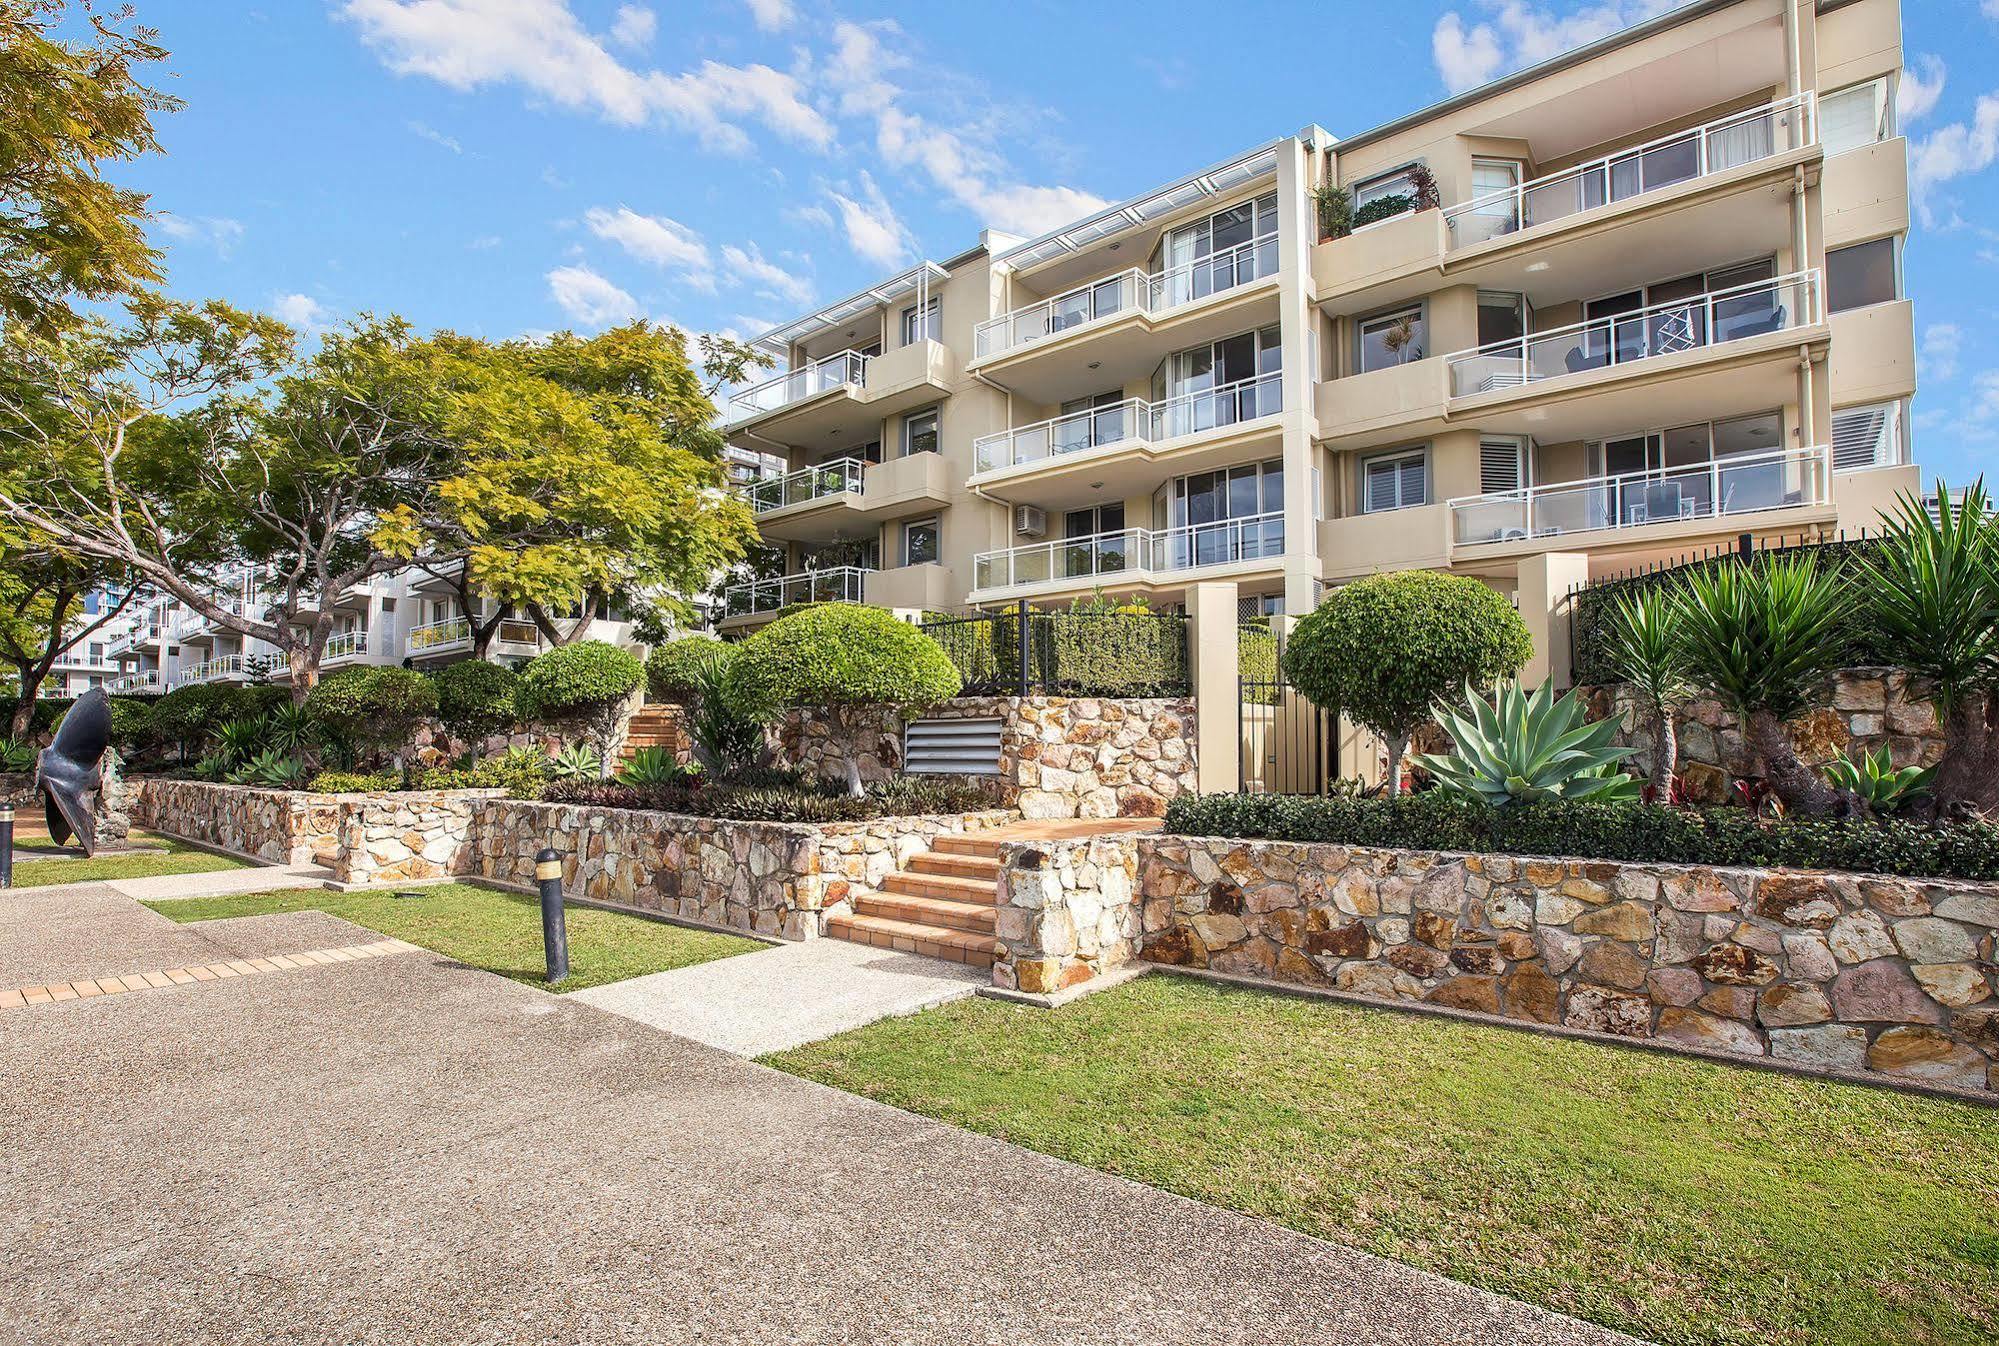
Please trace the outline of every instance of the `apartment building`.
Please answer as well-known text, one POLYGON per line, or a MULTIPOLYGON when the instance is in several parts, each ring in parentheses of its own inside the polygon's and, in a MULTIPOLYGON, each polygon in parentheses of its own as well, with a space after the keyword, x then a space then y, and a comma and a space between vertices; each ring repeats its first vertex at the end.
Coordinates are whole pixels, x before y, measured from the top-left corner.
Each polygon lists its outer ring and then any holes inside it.
POLYGON ((1571 53, 1345 140, 1313 126, 1032 240, 987 233, 963 255, 924 264, 762 336, 782 371, 738 393, 723 412, 731 444, 782 466, 746 489, 785 573, 728 590, 720 625, 741 629, 797 602, 845 598, 907 610, 1063 603, 1097 589, 1174 607, 1194 581, 1233 580, 1245 613, 1303 614, 1327 587, 1378 571, 1429 567, 1478 576, 1514 597, 1543 647, 1529 676, 1567 667, 1554 610, 1580 579, 1743 536, 1797 535, 1870 525, 1898 492, 1919 487, 1907 432, 1915 379, 1913 320, 1899 265, 1909 222, 1906 147, 1893 122, 1902 41, 1897 0, 1700 0, 1571 53), (1331 219, 1322 203, 1340 193, 1352 204, 1351 224, 1331 219))

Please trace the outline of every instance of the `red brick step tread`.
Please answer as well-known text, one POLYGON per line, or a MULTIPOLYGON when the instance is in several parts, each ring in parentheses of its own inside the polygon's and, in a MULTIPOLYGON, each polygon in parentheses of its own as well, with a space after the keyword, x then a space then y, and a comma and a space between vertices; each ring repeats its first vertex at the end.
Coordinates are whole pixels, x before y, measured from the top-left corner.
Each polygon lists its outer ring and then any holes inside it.
POLYGON ((989 967, 994 959, 994 941, 991 935, 948 929, 889 918, 857 914, 835 914, 828 921, 828 931, 838 937, 865 944, 961 962, 974 966, 989 967))
POLYGON ((992 905, 997 903, 997 884, 995 879, 900 872, 888 875, 879 886, 884 892, 992 905))
POLYGON ((906 867, 907 872, 932 875, 945 875, 983 879, 997 882, 1000 872, 999 861, 993 857, 925 852, 911 856, 906 867))
POLYGON ((949 929, 963 930, 990 935, 995 930, 997 910, 994 905, 944 900, 930 897, 893 893, 866 892, 855 895, 853 902, 857 913, 949 929))

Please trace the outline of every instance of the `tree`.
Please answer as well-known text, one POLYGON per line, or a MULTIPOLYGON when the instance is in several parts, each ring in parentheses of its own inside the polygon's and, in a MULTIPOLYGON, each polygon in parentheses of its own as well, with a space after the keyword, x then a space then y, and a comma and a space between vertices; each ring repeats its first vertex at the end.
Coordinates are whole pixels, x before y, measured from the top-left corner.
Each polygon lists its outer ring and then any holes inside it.
POLYGON ((45 339, 76 323, 73 298, 104 299, 159 280, 158 255, 148 246, 141 227, 147 200, 144 194, 112 186, 98 175, 102 163, 135 159, 159 149, 150 118, 180 107, 179 101, 142 84, 139 71, 166 58, 153 30, 133 23, 129 6, 104 14, 87 2, 82 7, 89 35, 82 41, 64 41, 52 35, 65 16, 61 0, 0 0, 0 318, 45 339))
POLYGON ((1770 787, 1789 812, 1822 817, 1840 811, 1843 797, 1798 758, 1786 721, 1810 708, 1825 679, 1847 656, 1846 643, 1838 637, 1845 608, 1855 599, 1845 578, 1830 566, 1822 567, 1809 558, 1763 556, 1752 561, 1736 560, 1690 572, 1677 595, 1678 619, 1691 675, 1739 715, 1747 744, 1760 760, 1770 787))
POLYGON ((868 729, 866 710, 911 711, 956 695, 961 687, 959 673, 938 643, 884 609, 852 604, 825 604, 806 608, 774 621, 744 641, 729 668, 728 689, 736 705, 765 713, 793 707, 823 711, 837 742, 846 749, 842 764, 849 794, 859 797, 864 791, 859 766, 859 736, 868 729))
POLYGON ((333 673, 314 686, 303 704, 314 717, 347 740, 379 752, 393 752, 398 771, 403 765, 402 750, 413 731, 438 710, 438 693, 430 680, 415 671, 392 666, 353 666, 333 673))
POLYGON ((1935 517, 1914 496, 1900 496, 1880 545, 1862 558, 1861 571, 1869 612, 1903 667, 1930 682, 1946 742, 1931 793, 1939 811, 1967 808, 1985 813, 1999 807, 1999 669, 1999 524, 1991 517, 1991 501, 1980 478, 1956 502, 1944 482, 1937 483, 1938 511, 1935 517))
POLYGON ((1614 674, 1634 688, 1648 710, 1654 747, 1651 776, 1653 797, 1660 803, 1671 803, 1677 766, 1676 708, 1693 690, 1682 635, 1678 627, 1679 608, 1672 595, 1660 587, 1620 596, 1608 611, 1607 654, 1614 674))
POLYGON ((649 696, 657 701, 690 705, 699 692, 698 673, 703 666, 727 657, 732 651, 728 644, 711 636, 690 635, 658 644, 647 657, 645 665, 649 696))
POLYGON ((8 733, 17 738, 27 734, 34 703, 55 662, 120 615, 133 599, 134 588, 119 583, 123 572, 109 566, 24 543, 18 530, 0 526, 0 659, 15 669, 15 701, 8 733), (93 610, 87 607, 93 592, 100 598, 93 610))
POLYGON ((521 671, 517 694, 520 717, 527 721, 584 719, 597 742, 601 772, 607 777, 611 768, 610 742, 622 707, 644 676, 644 667, 637 655, 603 641, 585 640, 547 651, 528 662, 521 671))
POLYGON ((579 640, 612 597, 651 604, 668 624, 691 616, 683 596, 703 592, 756 538, 749 507, 723 489, 722 440, 712 427, 714 381, 740 375, 751 353, 734 343, 704 338, 702 370, 691 365, 681 333, 640 321, 587 338, 564 332, 545 340, 492 343, 445 333, 424 344, 425 375, 440 390, 431 431, 452 455, 430 496, 389 512, 375 533, 382 546, 452 580, 475 631, 475 648, 481 648, 497 618, 477 621, 476 596, 525 612, 551 646, 579 640))
POLYGON ((439 719, 454 736, 475 743, 487 735, 509 728, 516 720, 519 677, 509 669, 476 657, 445 666, 432 675, 437 697, 439 719))
POLYGON ((118 565, 217 624, 281 650, 296 703, 311 689, 335 619, 328 599, 403 564, 370 540, 383 512, 430 493, 438 446, 425 430, 433 389, 414 374, 406 323, 366 318, 326 338, 305 364, 289 364, 293 333, 281 323, 213 300, 198 306, 142 296, 131 303, 131 322, 116 328, 99 323, 48 341, 9 330, 0 340, 0 514, 55 549, 118 565), (269 602, 262 611, 233 611, 222 602, 222 567, 256 565, 269 602), (282 370, 272 387, 252 392, 252 384, 282 370))
POLYGON ((1379 736, 1389 750, 1388 793, 1400 794, 1401 765, 1414 729, 1430 715, 1435 705, 1469 684, 1477 688, 1516 674, 1532 654, 1532 638, 1507 598, 1477 579, 1428 571, 1408 571, 1369 577, 1333 590, 1315 611, 1302 618, 1287 643, 1281 662, 1289 681, 1317 705, 1349 716, 1379 736))

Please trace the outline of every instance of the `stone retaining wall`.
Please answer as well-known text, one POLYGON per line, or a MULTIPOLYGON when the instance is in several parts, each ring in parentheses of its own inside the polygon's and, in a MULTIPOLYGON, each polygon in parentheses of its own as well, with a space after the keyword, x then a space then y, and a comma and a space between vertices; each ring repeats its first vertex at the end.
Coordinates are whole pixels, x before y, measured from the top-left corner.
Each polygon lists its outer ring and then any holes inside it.
POLYGON ((0 773, 0 805, 9 805, 21 810, 38 803, 37 794, 34 788, 34 776, 32 772, 24 773, 0 773))
MULTIPOLYGON (((1195 703, 1191 698, 1080 698, 1040 697, 959 697, 922 712, 924 718, 1000 720, 1001 736, 998 776, 1003 799, 1031 818, 1162 816, 1173 797, 1196 790, 1195 703)), ((856 745, 839 743, 822 715, 795 711, 778 726, 779 760, 816 774, 838 777, 849 754, 857 753, 863 780, 880 781, 898 773, 902 768, 900 720, 883 714, 856 745)))
POLYGON ((999 987, 1037 993, 1059 991, 1131 962, 1138 950, 1141 932, 1139 907, 1135 898, 1138 872, 1138 840, 1128 834, 1060 841, 1009 843, 1002 846, 993 981, 999 987))
POLYGON ((482 805, 501 799, 501 790, 464 790, 349 794, 334 796, 338 813, 337 845, 332 865, 340 881, 358 883, 394 882, 474 873, 482 805))
POLYGON ((134 825, 277 864, 310 864, 318 854, 331 854, 338 846, 341 795, 275 790, 157 777, 132 777, 133 794, 132 821, 134 825))
POLYGON ((1142 959, 1744 1055, 1828 1071, 1863 1072, 1962 1088, 1999 1089, 1999 1003, 1994 997, 1999 888, 1898 878, 1373 850, 1332 845, 1164 836, 1138 841, 1142 959))

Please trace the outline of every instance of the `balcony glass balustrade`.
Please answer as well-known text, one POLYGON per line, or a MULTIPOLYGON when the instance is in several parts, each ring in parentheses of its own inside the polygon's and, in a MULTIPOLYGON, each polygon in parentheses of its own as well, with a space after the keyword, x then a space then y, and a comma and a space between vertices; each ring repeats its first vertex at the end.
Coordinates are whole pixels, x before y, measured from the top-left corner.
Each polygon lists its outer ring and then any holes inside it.
POLYGON ((1134 398, 978 438, 974 443, 976 471, 983 473, 1040 462, 1053 457, 1133 442, 1158 442, 1251 421, 1282 410, 1282 372, 1275 372, 1252 379, 1182 395, 1156 403, 1134 398))
POLYGON ((864 490, 864 476, 867 465, 862 459, 842 458, 750 483, 744 489, 744 495, 754 511, 759 514, 816 500, 832 498, 849 493, 859 496, 864 490))
POLYGON ((1284 549, 1283 514, 1274 513, 1188 525, 1164 530, 1132 528, 984 553, 974 559, 974 589, 987 590, 1071 580, 1110 578, 1150 578, 1281 556, 1284 549))
POLYGON ((729 587, 724 594, 725 616, 752 615, 777 611, 796 603, 862 602, 865 577, 872 569, 853 566, 842 566, 749 582, 729 587))

